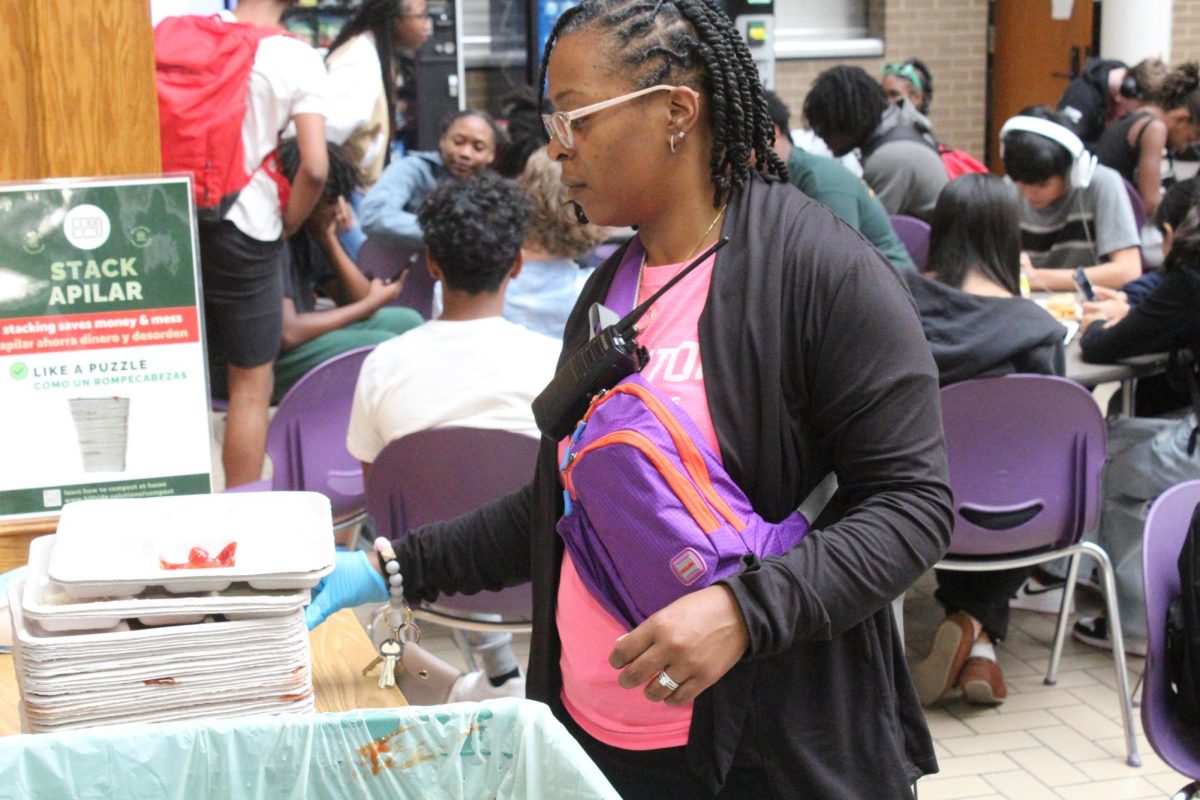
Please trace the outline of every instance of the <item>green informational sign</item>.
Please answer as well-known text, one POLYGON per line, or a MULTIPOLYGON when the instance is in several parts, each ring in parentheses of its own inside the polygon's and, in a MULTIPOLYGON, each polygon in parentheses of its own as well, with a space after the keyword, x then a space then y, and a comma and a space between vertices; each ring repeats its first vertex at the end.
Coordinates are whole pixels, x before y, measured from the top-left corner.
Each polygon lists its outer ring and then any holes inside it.
POLYGON ((60 181, 20 185, 0 185, 0 398, 5 413, 0 418, 0 439, 6 456, 0 460, 0 517, 55 515, 64 503, 75 499, 199 493, 211 490, 209 403, 200 326, 200 286, 189 182, 184 178, 149 178, 128 180, 60 181))

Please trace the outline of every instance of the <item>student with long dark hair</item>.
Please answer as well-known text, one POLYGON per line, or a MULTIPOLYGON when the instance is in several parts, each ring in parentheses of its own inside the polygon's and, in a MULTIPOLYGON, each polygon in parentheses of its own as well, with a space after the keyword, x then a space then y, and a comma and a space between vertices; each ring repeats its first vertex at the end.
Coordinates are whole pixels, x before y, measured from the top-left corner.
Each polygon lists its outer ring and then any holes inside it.
MULTIPOLYGON (((746 559, 740 573, 686 593, 629 631, 586 588, 554 527, 565 512, 558 467, 560 443, 544 435, 534 480, 528 487, 455 521, 414 530, 394 543, 409 601, 532 580, 534 617, 527 687, 529 697, 548 703, 624 798, 911 798, 913 781, 937 768, 931 740, 906 667, 890 604, 941 556, 948 544, 951 515, 934 364, 901 278, 879 253, 827 210, 780 180, 787 171, 772 149, 772 123, 749 49, 727 16, 706 0, 586 0, 562 14, 547 43, 549 157, 560 163, 568 198, 594 224, 637 227, 637 236, 595 272, 567 322, 562 354, 568 358, 589 343, 589 309, 597 302, 616 303, 615 280, 643 300, 723 235, 732 240, 655 302, 637 339, 654 355, 641 377, 676 401, 761 517, 777 522, 790 515, 831 470, 840 485, 803 542, 780 555, 746 559)), ((316 598, 313 620, 373 586, 379 597, 384 583, 364 556, 346 556, 316 598)), ((609 498, 637 514, 635 498, 609 498)))
MULTIPOLYGON (((1019 296, 1020 238, 1018 194, 1014 186, 993 175, 969 174, 950 182, 940 195, 934 212, 927 275, 905 273, 944 385, 981 377, 1017 373, 1064 374, 1064 329, 1036 304, 1019 296)), ((989 572, 937 571, 937 598, 948 614, 935 632, 930 653, 912 669, 921 702, 929 706, 960 689, 970 703, 996 705, 1004 701, 1007 691, 992 645, 1006 636, 1009 617, 1009 598, 1031 572, 1031 567, 989 572)))
POLYGON ((362 4, 342 28, 330 47, 326 61, 330 77, 331 107, 326 125, 329 140, 345 146, 361 170, 364 189, 373 186, 388 163, 397 120, 397 81, 402 72, 402 56, 420 47, 430 36, 432 28, 425 0, 363 0, 362 4))

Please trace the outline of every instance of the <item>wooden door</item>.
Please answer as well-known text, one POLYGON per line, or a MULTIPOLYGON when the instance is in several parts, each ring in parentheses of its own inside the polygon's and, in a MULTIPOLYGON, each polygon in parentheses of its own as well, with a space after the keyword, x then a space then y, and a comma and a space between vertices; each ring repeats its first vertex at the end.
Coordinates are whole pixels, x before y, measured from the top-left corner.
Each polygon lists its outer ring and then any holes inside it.
POLYGON ((1068 19, 1058 20, 1052 18, 1052 5, 1063 5, 1051 0, 990 0, 992 49, 990 58, 988 135, 986 150, 989 167, 998 174, 1003 173, 998 144, 998 132, 1004 121, 1029 105, 1044 104, 1054 107, 1064 90, 1092 53, 1094 3, 1090 0, 1074 0, 1068 19))

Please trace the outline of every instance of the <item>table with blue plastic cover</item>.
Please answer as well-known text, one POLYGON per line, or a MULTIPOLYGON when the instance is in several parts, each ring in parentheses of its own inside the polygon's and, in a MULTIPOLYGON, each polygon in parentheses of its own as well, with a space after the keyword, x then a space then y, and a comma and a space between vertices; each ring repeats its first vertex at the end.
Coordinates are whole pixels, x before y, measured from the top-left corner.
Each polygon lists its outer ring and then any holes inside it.
MULTIPOLYGON (((108 726, 50 734, 8 735, 0 739, 0 800, 44 800, 48 798, 148 800, 152 798, 254 800, 371 798, 437 800, 456 798, 548 798, 576 800, 619 798, 600 772, 543 703, 511 699, 428 707, 408 707, 397 689, 381 690, 359 673, 374 653, 356 618, 344 610, 311 633, 317 715, 266 715, 231 719, 108 726)), ((0 735, 18 731, 18 691, 11 654, 0 655, 0 735)))

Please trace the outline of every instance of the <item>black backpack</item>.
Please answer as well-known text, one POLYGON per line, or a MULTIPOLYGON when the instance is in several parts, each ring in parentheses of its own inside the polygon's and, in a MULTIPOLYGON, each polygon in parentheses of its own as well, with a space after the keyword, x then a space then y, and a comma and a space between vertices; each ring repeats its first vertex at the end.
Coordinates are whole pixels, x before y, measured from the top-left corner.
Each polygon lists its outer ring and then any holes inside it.
POLYGON ((1193 513, 1178 563, 1181 585, 1181 594, 1169 604, 1167 621, 1166 663, 1172 707, 1181 719, 1200 726, 1200 503, 1193 513))

